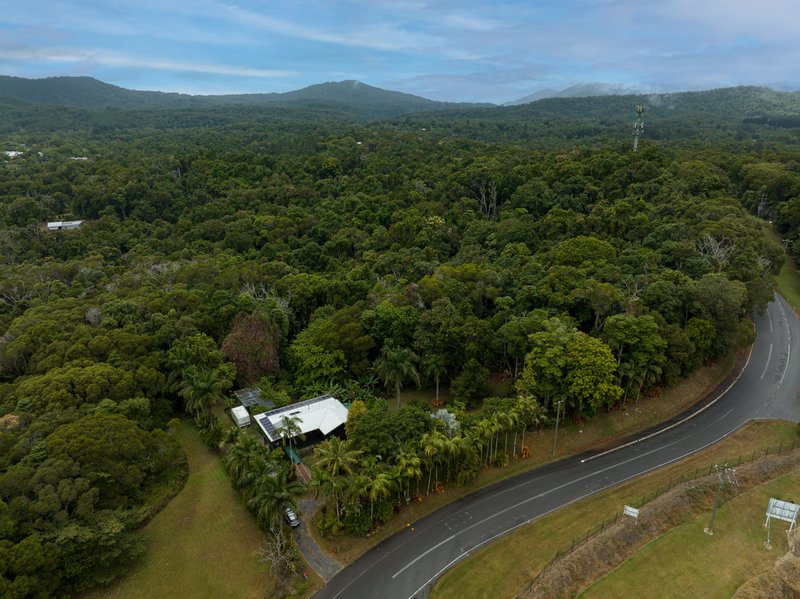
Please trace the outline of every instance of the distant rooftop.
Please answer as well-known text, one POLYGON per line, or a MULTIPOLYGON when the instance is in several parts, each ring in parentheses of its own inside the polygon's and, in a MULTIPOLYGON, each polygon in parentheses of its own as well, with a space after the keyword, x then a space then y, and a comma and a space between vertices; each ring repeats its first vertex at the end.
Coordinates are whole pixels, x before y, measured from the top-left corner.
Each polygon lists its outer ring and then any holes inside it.
POLYGON ((52 231, 56 231, 74 229, 79 227, 84 221, 82 220, 78 220, 76 221, 58 221, 48 222, 47 225, 48 230, 52 231))
POLYGON ((294 418, 301 435, 317 430, 326 435, 345 423, 347 419, 348 410, 340 401, 330 395, 324 395, 254 416, 258 425, 271 442, 277 442, 283 435, 281 429, 285 417, 294 418))

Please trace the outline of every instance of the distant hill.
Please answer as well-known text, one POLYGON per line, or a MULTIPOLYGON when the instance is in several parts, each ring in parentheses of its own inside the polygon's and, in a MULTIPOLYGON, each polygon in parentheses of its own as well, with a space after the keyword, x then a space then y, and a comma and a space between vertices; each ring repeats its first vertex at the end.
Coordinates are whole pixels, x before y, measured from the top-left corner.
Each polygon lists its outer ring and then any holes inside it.
POLYGON ((438 102, 409 94, 385 90, 355 81, 331 82, 315 85, 291 92, 231 95, 210 95, 206 96, 159 92, 130 90, 102 82, 90 77, 56 77, 41 79, 28 79, 0 75, 0 96, 31 102, 90 109, 161 109, 208 108, 226 106, 268 106, 277 105, 335 109, 339 109, 363 119, 382 119, 415 112, 442 110, 479 105, 438 102))
POLYGON ((460 135, 486 141, 521 141, 540 147, 554 147, 586 142, 603 143, 612 139, 628 139, 632 135, 631 126, 635 116, 634 108, 637 103, 646 106, 644 140, 683 140, 744 135, 744 129, 755 126, 793 126, 795 116, 800 115, 800 92, 778 92, 764 87, 736 87, 697 92, 639 95, 618 95, 566 98, 549 98, 519 105, 465 110, 449 110, 432 113, 418 113, 396 118, 395 125, 417 130, 424 128, 439 135, 460 135))
POLYGON ((504 106, 512 106, 525 104, 548 98, 570 98, 615 95, 629 95, 638 93, 640 91, 628 86, 598 83, 587 83, 574 85, 561 90, 556 90, 549 88, 543 89, 514 101, 505 103, 504 106))

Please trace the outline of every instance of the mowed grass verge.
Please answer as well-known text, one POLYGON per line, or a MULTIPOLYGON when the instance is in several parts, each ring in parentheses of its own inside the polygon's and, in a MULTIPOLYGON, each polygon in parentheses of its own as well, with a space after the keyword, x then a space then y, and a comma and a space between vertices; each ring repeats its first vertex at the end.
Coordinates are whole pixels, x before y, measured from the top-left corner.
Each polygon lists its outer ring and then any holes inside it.
POLYGON ((796 265, 792 258, 787 255, 786 260, 779 273, 775 278, 778 289, 780 293, 800 315, 800 276, 797 271, 796 265))
MULTIPOLYGON (((442 576, 430 596, 435 599, 466 599, 486 596, 487 589, 491 589, 491 595, 499 597, 515 597, 556 553, 569 548, 572 539, 582 537, 602 521, 620 512, 625 504, 638 504, 644 495, 653 493, 658 485, 663 485, 672 478, 694 473, 697 468, 708 469, 709 465, 737 459, 739 455, 751 455, 753 451, 771 447, 797 439, 797 424, 781 421, 756 421, 747 425, 726 439, 710 448, 610 490, 599 493, 539 519, 502 538, 464 559, 442 576)), ((649 595, 637 593, 617 596, 644 597, 649 595)), ((650 595, 655 597, 684 595, 650 595)))
MULTIPOLYGON (((786 259, 778 275, 774 277, 776 287, 778 291, 800 316, 800 274, 797 270, 797 266, 794 260, 786 253, 786 259)), ((770 225, 765 224, 764 229, 765 235, 777 243, 782 243, 780 236, 774 231, 770 225)))
POLYGON ((129 599, 183 597, 195 599, 262 599, 273 586, 266 564, 259 562, 258 550, 261 544, 262 535, 253 516, 246 510, 238 492, 234 490, 218 456, 204 445, 190 423, 183 421, 175 432, 187 455, 189 474, 185 487, 142 530, 146 545, 146 552, 123 578, 113 585, 85 595, 85 599, 129 599))
POLYGON ((713 537, 702 532, 709 520, 709 515, 705 514, 660 536, 636 553, 622 565, 579 595, 583 599, 608 599, 620 597, 701 597, 705 599, 728 599, 748 580, 761 575, 771 569, 776 559, 789 549, 786 531, 789 525, 776 520, 771 523, 771 550, 765 547, 766 531, 763 525, 766 508, 771 497, 788 498, 800 498, 800 472, 794 472, 754 488, 722 504, 715 517, 713 537))

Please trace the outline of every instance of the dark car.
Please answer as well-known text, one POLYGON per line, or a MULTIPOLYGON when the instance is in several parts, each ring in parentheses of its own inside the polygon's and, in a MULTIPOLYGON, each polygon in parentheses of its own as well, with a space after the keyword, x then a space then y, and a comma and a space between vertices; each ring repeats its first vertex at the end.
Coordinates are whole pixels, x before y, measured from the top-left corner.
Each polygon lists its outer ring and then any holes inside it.
POLYGON ((300 525, 299 519, 297 515, 294 510, 287 506, 284 509, 285 518, 288 523, 292 528, 296 527, 300 525))

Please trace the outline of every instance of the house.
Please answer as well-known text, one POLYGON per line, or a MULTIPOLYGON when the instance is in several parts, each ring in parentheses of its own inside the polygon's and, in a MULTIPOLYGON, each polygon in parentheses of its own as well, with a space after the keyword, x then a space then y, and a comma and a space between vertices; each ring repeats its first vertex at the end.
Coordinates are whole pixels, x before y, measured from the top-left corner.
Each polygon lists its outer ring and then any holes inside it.
POLYGON ((338 400, 330 395, 325 395, 256 415, 254 419, 265 437, 270 443, 277 443, 283 435, 284 418, 291 419, 298 431, 293 436, 305 435, 311 441, 320 439, 343 427, 347 419, 348 409, 338 400))
POLYGON ((47 227, 49 231, 58 231, 74 229, 78 228, 85 221, 79 220, 77 221, 56 221, 47 223, 47 227))

